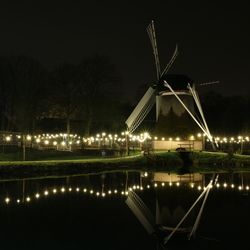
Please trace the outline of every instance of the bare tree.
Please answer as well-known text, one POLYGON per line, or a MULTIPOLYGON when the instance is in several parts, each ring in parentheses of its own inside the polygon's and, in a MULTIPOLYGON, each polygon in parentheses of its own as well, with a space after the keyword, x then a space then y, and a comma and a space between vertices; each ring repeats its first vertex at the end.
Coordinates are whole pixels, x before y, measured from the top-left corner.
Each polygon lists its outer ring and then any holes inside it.
POLYGON ((108 118, 108 114, 114 107, 115 102, 117 107, 122 93, 122 88, 121 79, 114 65, 110 61, 109 57, 105 56, 98 55, 94 55, 89 57, 83 57, 79 65, 79 78, 78 87, 80 98, 82 101, 82 107, 84 110, 84 115, 86 123, 85 126, 85 135, 89 135, 90 131, 90 127, 94 120, 100 119, 101 117, 108 118))
POLYGON ((70 131, 70 121, 73 114, 77 108, 77 99, 78 93, 76 77, 77 76, 76 69, 75 65, 68 63, 63 63, 56 67, 52 73, 51 82, 51 93, 52 91, 51 100, 51 106, 53 110, 60 114, 61 117, 66 119, 67 133, 69 137, 70 131))
POLYGON ((12 129, 15 124, 17 130, 27 133, 32 133, 34 129, 37 117, 42 111, 43 102, 46 91, 46 71, 40 63, 31 58, 24 56, 5 56, 0 59, 0 77, 1 99, 1 116, 7 119, 9 125, 4 127, 7 129, 11 129, 10 124, 12 124, 12 129))

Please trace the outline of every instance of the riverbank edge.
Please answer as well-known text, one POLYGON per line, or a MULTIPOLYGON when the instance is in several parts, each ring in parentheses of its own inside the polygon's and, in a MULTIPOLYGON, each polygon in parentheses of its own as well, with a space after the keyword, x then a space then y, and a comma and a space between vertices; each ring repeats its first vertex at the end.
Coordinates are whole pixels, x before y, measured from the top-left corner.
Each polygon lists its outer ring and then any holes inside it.
POLYGON ((162 152, 160 153, 152 154, 144 156, 138 156, 118 158, 75 160, 61 160, 39 161, 30 161, 8 162, 0 162, 0 176, 12 175, 21 176, 34 175, 45 173, 49 175, 66 174, 85 174, 95 172, 113 171, 134 170, 144 169, 146 170, 159 171, 176 172, 184 165, 191 165, 192 172, 250 172, 250 156, 230 155, 225 153, 207 152, 185 152, 185 157, 179 152, 162 152))

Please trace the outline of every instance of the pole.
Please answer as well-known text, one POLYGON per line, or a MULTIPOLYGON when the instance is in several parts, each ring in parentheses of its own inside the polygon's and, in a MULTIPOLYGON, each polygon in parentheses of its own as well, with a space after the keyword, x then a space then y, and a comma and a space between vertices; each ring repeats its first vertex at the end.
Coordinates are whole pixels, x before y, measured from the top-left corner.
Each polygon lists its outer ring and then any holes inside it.
POLYGON ((25 147, 26 145, 25 135, 23 135, 23 161, 25 161, 26 157, 25 147))
POLYGON ((243 153, 243 136, 241 139, 241 156, 243 153))
POLYGON ((202 134, 202 143, 203 145, 202 150, 205 151, 206 150, 205 145, 205 136, 206 135, 202 134))
POLYGON ((128 136, 129 132, 127 131, 125 132, 126 146, 126 156, 129 156, 129 149, 128 140, 128 136))

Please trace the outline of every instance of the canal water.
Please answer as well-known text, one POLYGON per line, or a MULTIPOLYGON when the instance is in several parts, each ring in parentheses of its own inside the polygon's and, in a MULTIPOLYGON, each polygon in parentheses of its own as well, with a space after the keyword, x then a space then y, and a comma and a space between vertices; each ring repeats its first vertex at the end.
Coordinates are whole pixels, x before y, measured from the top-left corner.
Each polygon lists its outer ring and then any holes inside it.
POLYGON ((0 180, 0 249, 104 249, 116 250, 121 249, 171 249, 249 249, 250 197, 249 199, 250 174, 246 173, 222 174, 187 174, 181 175, 165 173, 145 172, 113 172, 107 173, 51 178, 4 180, 0 180), (187 240, 188 233, 176 231, 164 245, 164 240, 185 216, 189 210, 191 211, 180 226, 184 231, 193 227, 200 212, 201 216, 195 233, 191 239, 187 240), (166 227, 164 231, 149 233, 150 229, 146 226, 149 217, 144 214, 145 209, 151 213, 155 224, 166 227), (212 183, 214 187, 208 186, 211 179, 218 177, 218 181, 212 183), (138 212, 138 207, 143 207, 142 212, 138 212))

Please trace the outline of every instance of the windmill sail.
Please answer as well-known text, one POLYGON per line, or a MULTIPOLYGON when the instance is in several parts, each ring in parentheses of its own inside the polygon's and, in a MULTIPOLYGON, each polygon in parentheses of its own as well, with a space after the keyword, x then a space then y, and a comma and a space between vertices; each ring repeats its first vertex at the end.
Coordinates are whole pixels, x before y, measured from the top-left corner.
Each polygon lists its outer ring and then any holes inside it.
POLYGON ((212 188, 213 184, 215 185, 218 179, 218 174, 215 179, 215 174, 213 174, 212 178, 209 183, 205 188, 198 198, 197 199, 193 204, 188 211, 180 221, 173 231, 164 239, 164 244, 166 244, 176 231, 180 226, 185 219, 192 210, 203 196, 206 195, 199 213, 195 222, 195 224, 189 236, 189 240, 190 239, 192 235, 195 231, 197 228, 198 224, 200 220, 201 215, 203 211, 204 206, 207 199, 207 197, 211 188, 212 188))
POLYGON ((157 81, 158 81, 161 75, 161 71, 159 58, 157 46, 155 31, 154 26, 154 21, 152 20, 148 27, 146 28, 148 29, 146 29, 150 39, 152 46, 155 59, 156 71, 157 77, 157 81))
POLYGON ((151 86, 147 91, 143 97, 137 105, 134 110, 126 121, 125 123, 127 124, 128 129, 129 133, 133 133, 141 123, 148 114, 155 103, 155 88, 154 90, 151 86))
POLYGON ((154 217, 148 208, 145 204, 135 192, 131 190, 128 190, 128 196, 125 202, 129 207, 148 232, 149 234, 153 234, 155 231, 155 219, 154 217))
POLYGON ((188 108, 182 101, 179 97, 171 87, 165 80, 164 82, 164 86, 170 89, 170 90, 180 103, 190 115, 197 124, 208 137, 210 137, 210 134, 209 133, 203 125, 204 124, 199 123, 192 113, 188 108))
POLYGON ((178 44, 176 44, 176 47, 172 57, 167 65, 161 74, 161 76, 162 76, 167 73, 170 68, 175 60, 179 53, 178 48, 178 44))

